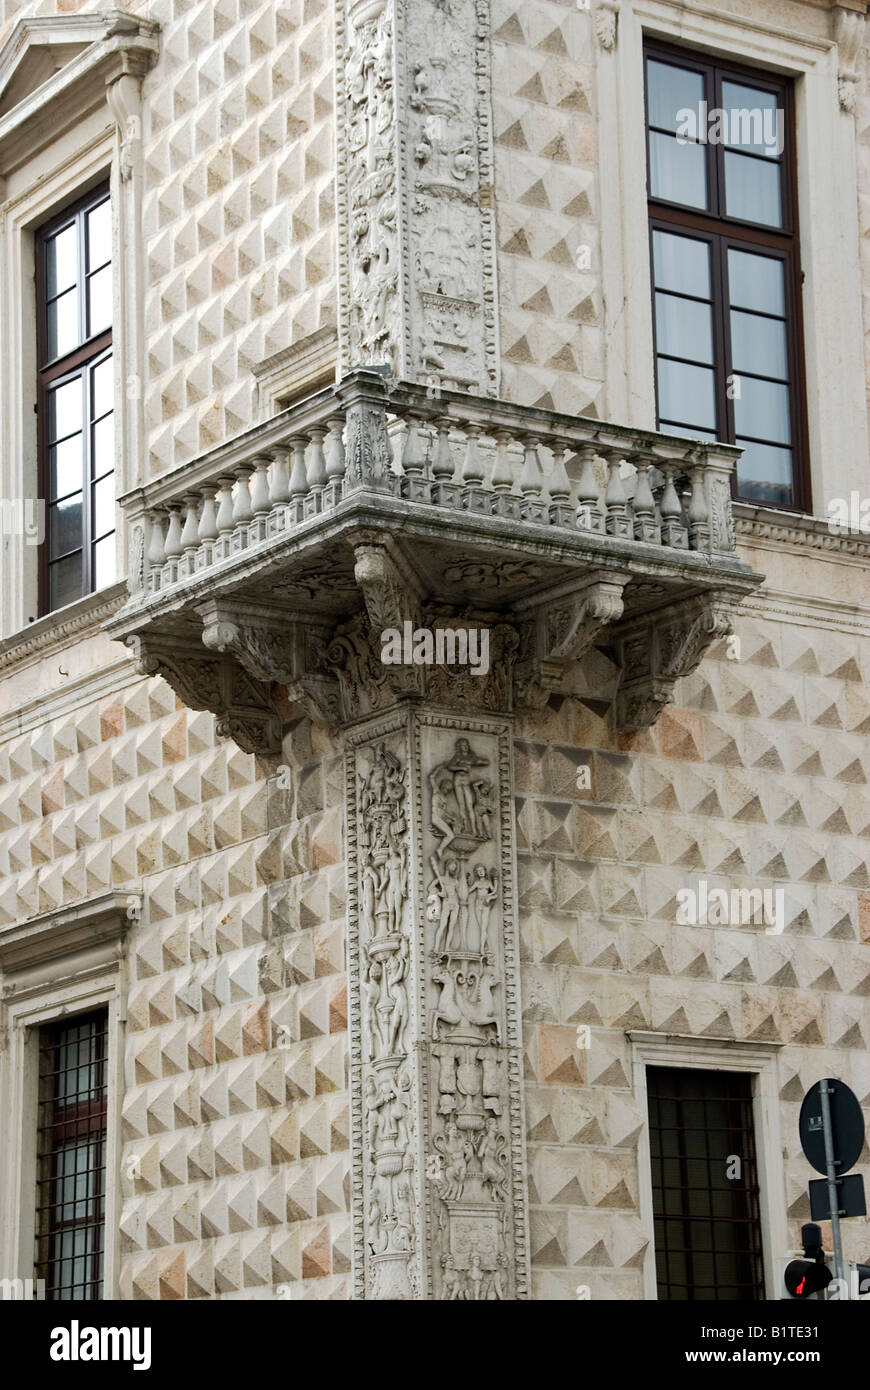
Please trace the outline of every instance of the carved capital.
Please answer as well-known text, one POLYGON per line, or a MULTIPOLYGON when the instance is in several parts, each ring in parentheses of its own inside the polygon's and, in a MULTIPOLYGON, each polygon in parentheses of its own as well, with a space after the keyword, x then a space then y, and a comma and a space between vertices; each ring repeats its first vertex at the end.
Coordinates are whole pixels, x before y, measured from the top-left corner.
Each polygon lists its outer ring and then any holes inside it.
POLYGON ((660 609, 619 626, 612 640, 621 670, 615 709, 615 726, 623 732, 635 732, 656 722, 663 708, 672 701, 676 680, 693 672, 713 644, 731 632, 734 603, 719 596, 701 596, 689 602, 660 609))
POLYGON ((128 635, 124 642, 133 650, 140 671, 148 676, 160 675, 189 708, 210 711, 217 716, 217 732, 223 736, 230 737, 245 751, 262 755, 279 751, 281 742, 280 720, 272 704, 268 686, 250 676, 230 655, 205 651, 199 643, 183 634, 152 632, 128 635))

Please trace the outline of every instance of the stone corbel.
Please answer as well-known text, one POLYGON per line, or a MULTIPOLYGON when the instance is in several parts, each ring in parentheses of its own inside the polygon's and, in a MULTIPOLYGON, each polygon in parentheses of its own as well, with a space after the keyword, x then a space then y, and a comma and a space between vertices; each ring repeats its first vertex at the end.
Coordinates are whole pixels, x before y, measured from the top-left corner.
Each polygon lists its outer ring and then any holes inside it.
POLYGON ((600 45, 607 51, 612 50, 615 46, 617 38, 618 14, 618 0, 604 0, 595 7, 594 18, 595 32, 600 45))
POLYGON ((863 32, 864 17, 856 11, 840 6, 835 6, 833 10, 833 35, 838 51, 838 95, 841 108, 848 113, 852 113, 855 108, 858 75, 857 70, 857 57, 863 32))
POLYGON ((279 751, 281 744, 281 723, 271 700, 269 686, 255 679, 229 655, 219 652, 209 653, 185 634, 148 632, 128 635, 124 643, 133 650, 139 670, 146 676, 162 676, 188 708, 210 711, 217 716, 217 730, 220 735, 232 738, 244 751, 261 755, 279 751))
POLYGON ((207 650, 234 657, 253 680, 268 687, 275 683, 286 686, 289 701, 300 704, 310 718, 319 723, 334 723, 339 717, 338 684, 327 668, 325 655, 331 632, 329 624, 313 622, 310 614, 302 614, 241 600, 209 600, 198 607, 203 623, 202 641, 207 650))
POLYGON ((347 537, 354 548, 355 562, 354 575, 362 593, 373 633, 378 636, 386 629, 402 629, 404 621, 410 621, 416 626, 419 620, 420 592, 417 577, 404 559, 390 536, 385 533, 361 531, 347 537))
POLYGON ((141 92, 142 80, 150 65, 150 57, 141 51, 133 50, 122 54, 123 71, 120 76, 107 85, 106 93, 108 104, 118 128, 120 147, 119 169, 122 180, 126 181, 131 177, 135 164, 135 154, 140 145, 142 134, 141 105, 141 92))
POLYGON ((691 602, 659 609, 620 625, 614 635, 613 642, 621 672, 615 703, 615 727, 622 732, 636 732, 655 723, 665 706, 672 702, 676 681, 694 671, 712 645, 732 631, 733 603, 720 595, 700 596, 691 602))
POLYGON ((621 618, 623 611, 623 594, 628 575, 593 575, 571 590, 554 595, 548 594, 545 601, 536 606, 532 614, 533 631, 530 656, 518 669, 518 703, 534 707, 545 705, 550 694, 561 690, 568 670, 597 642, 606 628, 621 618))

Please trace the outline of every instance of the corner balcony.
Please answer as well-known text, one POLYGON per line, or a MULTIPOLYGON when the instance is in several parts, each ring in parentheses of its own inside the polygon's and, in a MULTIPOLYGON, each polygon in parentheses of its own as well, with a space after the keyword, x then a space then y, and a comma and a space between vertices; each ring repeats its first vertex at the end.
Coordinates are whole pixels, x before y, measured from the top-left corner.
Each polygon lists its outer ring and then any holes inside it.
POLYGON ((105 627, 111 636, 133 647, 142 671, 164 676, 188 706, 217 714, 219 731, 259 754, 279 749, 282 721, 296 705, 320 722, 337 725, 408 698, 506 711, 542 705, 591 646, 605 647, 621 671, 614 704, 614 727, 629 732, 651 725, 711 644, 728 633, 733 610, 761 579, 736 556, 729 481, 739 450, 455 392, 390 382, 373 369, 360 369, 242 435, 121 498, 132 536, 128 600, 105 627), (485 679, 452 667, 385 666, 380 659, 380 635, 405 624, 489 628, 492 659, 485 679))

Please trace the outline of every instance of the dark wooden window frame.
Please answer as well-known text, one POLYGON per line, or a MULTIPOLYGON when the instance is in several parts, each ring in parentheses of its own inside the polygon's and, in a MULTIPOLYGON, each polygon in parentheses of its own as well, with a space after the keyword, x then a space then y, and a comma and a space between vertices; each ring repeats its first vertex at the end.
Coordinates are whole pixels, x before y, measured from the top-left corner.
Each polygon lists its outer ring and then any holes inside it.
POLYGON ((46 1297, 51 1300, 71 1286, 80 1292, 80 1284, 68 1285, 63 1282, 62 1256, 60 1252, 60 1237, 72 1230, 102 1228, 102 1236, 88 1256, 87 1289, 97 1298, 102 1296, 101 1260, 104 1254, 105 1230, 108 1050, 108 1011, 101 1009, 77 1016, 73 1015, 41 1027, 39 1042, 42 1056, 51 1054, 51 1072, 41 1075, 40 1086, 51 1085, 51 1095, 39 1099, 40 1135, 48 1134, 47 1147, 41 1137, 37 1163, 40 1174, 40 1193, 47 1188, 49 1201, 37 1200, 37 1276, 47 1278, 46 1297), (64 1104, 59 1099, 60 1057, 64 1031, 93 1023, 93 1059, 88 1065, 94 1068, 95 1083, 91 1097, 64 1104), (88 1214, 83 1218, 64 1219, 58 1198, 61 1183, 69 1180, 70 1174, 61 1175, 58 1157, 75 1141, 94 1144, 97 1165, 87 1170, 89 1191, 85 1200, 88 1214), (47 1110, 51 1118, 46 1126, 42 1121, 47 1110))
POLYGON ((40 615, 50 613, 50 487, 48 411, 50 391, 66 378, 82 377, 83 409, 82 522, 82 598, 95 590, 93 547, 92 449, 88 394, 89 375, 82 368, 96 366, 101 358, 112 352, 113 327, 82 341, 72 352, 47 361, 47 304, 45 274, 45 249, 48 241, 66 227, 79 221, 77 291, 80 334, 87 312, 86 234, 88 212, 111 196, 109 184, 104 182, 38 229, 35 238, 35 269, 37 326, 37 450, 39 495, 46 503, 46 535, 39 549, 38 599, 40 615))
MULTIPOLYGON (((785 314, 794 500, 787 504, 747 499, 750 504, 778 510, 810 512, 811 504, 803 318, 800 289, 803 279, 800 260, 793 81, 778 78, 765 71, 727 61, 713 62, 683 49, 655 41, 644 42, 645 141, 649 163, 649 121, 647 58, 652 58, 702 74, 709 109, 722 108, 722 81, 736 80, 777 95, 784 112, 785 138, 781 167, 782 229, 776 229, 725 214, 724 161, 725 145, 705 144, 709 212, 648 196, 648 210, 653 307, 652 320, 654 360, 658 359, 654 280, 652 274, 652 241, 653 231, 683 232, 711 243, 711 288, 714 346, 714 378, 720 442, 735 442, 734 406, 727 393, 727 383, 734 375, 727 318, 727 250, 733 248, 775 257, 784 263, 785 314)), ((736 470, 732 477, 732 495, 739 500, 736 470)), ((743 371, 738 376, 751 378, 753 374, 743 371)))

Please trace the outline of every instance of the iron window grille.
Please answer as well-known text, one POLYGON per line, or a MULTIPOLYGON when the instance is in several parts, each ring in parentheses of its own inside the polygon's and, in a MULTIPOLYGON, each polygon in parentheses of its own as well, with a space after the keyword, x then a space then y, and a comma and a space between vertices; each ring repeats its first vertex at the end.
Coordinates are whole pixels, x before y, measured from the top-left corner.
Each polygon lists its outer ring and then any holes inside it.
POLYGON ((758 1181, 750 1077, 741 1073, 647 1067, 647 1076, 655 1256, 659 1299, 666 1300, 763 1300, 764 1288, 758 1181))
POLYGON ((39 1031, 39 1075, 36 1238, 36 1277, 45 1281, 45 1297, 51 1300, 94 1300, 102 1297, 105 1218, 107 1111, 107 1052, 108 1012, 102 1010, 41 1027, 39 1031))

